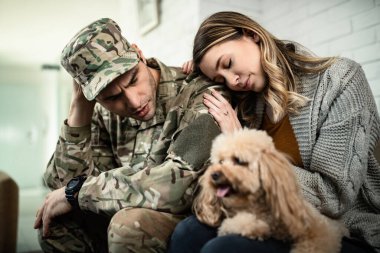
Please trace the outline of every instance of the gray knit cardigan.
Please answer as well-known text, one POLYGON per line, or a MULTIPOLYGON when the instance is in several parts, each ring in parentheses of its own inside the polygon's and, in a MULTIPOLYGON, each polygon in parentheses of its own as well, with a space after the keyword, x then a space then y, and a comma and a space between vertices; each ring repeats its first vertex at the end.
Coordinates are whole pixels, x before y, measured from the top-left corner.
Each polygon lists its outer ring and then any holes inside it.
MULTIPOLYGON (((302 108, 299 114, 289 116, 298 144, 304 168, 294 167, 306 199, 313 204, 324 214, 333 218, 342 218, 349 230, 352 237, 363 239, 380 253, 380 167, 373 154, 380 137, 380 121, 373 95, 360 64, 345 58, 339 58, 336 62, 320 75, 307 75, 300 77, 300 86, 298 92, 311 100, 302 108)), ((258 99, 255 108, 257 122, 253 124, 257 127, 261 125, 264 109, 264 99, 258 99)))

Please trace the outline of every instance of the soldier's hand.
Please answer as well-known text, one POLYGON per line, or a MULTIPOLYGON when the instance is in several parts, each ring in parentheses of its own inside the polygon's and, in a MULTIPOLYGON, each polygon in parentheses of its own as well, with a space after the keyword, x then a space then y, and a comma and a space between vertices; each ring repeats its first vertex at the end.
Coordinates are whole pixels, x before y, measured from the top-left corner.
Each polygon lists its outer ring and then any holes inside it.
POLYGON ((88 101, 85 97, 79 84, 77 83, 73 80, 73 85, 71 102, 70 106, 69 115, 67 120, 67 124, 72 127, 79 127, 89 125, 91 122, 92 115, 94 110, 95 103, 95 99, 94 101, 88 101))
POLYGON ((36 218, 34 225, 34 229, 38 229, 42 227, 43 237, 48 236, 49 234, 49 226, 52 220, 56 217, 67 213, 71 211, 72 207, 66 198, 65 193, 65 187, 56 190, 52 192, 47 195, 41 208, 37 211, 36 218))

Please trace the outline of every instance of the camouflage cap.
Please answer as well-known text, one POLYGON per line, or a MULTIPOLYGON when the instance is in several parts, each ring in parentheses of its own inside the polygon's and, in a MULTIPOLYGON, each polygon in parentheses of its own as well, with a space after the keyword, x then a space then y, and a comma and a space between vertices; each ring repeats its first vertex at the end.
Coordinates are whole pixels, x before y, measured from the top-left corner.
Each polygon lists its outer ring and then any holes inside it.
POLYGON ((61 64, 82 88, 83 93, 88 100, 93 100, 99 93, 103 89, 113 80, 117 77, 136 66, 139 61, 138 55, 136 51, 125 38, 121 35, 121 31, 116 22, 108 18, 103 18, 92 23, 79 31, 69 43, 64 48, 61 55, 61 64))

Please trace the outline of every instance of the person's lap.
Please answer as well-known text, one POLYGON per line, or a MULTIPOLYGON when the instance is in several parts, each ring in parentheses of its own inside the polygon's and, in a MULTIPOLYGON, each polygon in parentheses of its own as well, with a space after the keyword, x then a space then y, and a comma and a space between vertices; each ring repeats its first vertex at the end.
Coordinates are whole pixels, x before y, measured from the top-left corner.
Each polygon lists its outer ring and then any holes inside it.
POLYGON ((166 243, 176 225, 184 216, 178 215, 142 208, 136 208, 128 209, 126 208, 118 211, 111 219, 94 213, 77 210, 55 218, 50 225, 50 235, 46 237, 41 237, 41 231, 39 231, 39 241, 42 249, 46 252, 112 252, 131 252, 152 253, 165 252, 166 248, 166 243))
MULTIPOLYGON (((238 235, 230 235, 217 237, 217 229, 208 226, 199 222, 194 216, 190 216, 178 224, 171 238, 169 246, 168 253, 198 253, 250 253, 254 252, 267 253, 275 252, 280 253, 290 253, 290 243, 284 242, 279 240, 269 239, 261 241, 259 240, 254 240, 238 235)), ((371 252, 371 250, 365 243, 344 237, 342 241, 342 246, 341 253, 360 253, 371 252)))

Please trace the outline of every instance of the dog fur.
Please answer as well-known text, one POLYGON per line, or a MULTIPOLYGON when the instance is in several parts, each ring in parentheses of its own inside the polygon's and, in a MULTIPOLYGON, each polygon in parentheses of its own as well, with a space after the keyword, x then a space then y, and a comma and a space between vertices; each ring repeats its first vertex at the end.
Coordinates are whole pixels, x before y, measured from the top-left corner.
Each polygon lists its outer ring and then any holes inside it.
POLYGON ((197 217, 202 222, 214 227, 219 227, 217 235, 237 234, 254 239, 263 240, 269 237, 292 242, 292 253, 331 253, 340 252, 342 237, 346 234, 346 230, 342 224, 323 215, 303 198, 292 166, 284 154, 275 149, 272 139, 264 131, 243 129, 233 133, 222 134, 214 140, 211 152, 211 165, 200 179, 200 191, 195 200, 193 207, 197 217))

